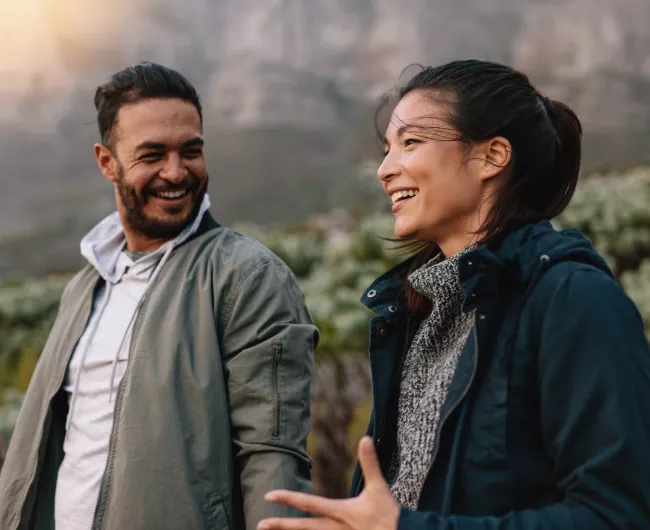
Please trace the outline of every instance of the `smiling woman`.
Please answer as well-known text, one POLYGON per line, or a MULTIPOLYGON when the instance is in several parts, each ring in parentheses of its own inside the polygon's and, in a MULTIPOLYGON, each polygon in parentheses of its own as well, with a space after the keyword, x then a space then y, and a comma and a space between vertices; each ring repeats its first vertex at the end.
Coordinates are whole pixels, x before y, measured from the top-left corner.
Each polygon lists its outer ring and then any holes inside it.
POLYGON ((359 462, 352 481, 351 500, 334 500, 286 491, 269 492, 267 501, 289 505, 316 516, 312 519, 270 519, 262 522, 258 530, 519 530, 523 528, 581 530, 650 528, 650 426, 646 412, 650 399, 650 353, 639 314, 591 243, 576 231, 556 232, 549 221, 563 212, 573 194, 580 170, 581 126, 576 114, 564 104, 547 98, 532 86, 527 76, 504 65, 471 60, 424 68, 401 88, 387 126, 379 131, 386 151, 377 175, 392 203, 395 236, 420 246, 421 252, 379 277, 365 292, 361 301, 377 315, 370 324, 369 356, 372 374, 373 408, 367 434, 359 444, 359 462))

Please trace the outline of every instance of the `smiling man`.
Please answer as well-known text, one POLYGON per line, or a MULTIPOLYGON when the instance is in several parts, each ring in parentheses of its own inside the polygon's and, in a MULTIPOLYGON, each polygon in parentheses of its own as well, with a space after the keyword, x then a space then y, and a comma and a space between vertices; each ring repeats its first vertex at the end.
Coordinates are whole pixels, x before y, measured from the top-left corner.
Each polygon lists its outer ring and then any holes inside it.
POLYGON ((117 211, 100 222, 81 242, 81 252, 89 263, 65 289, 58 315, 26 395, 0 479, 0 527, 4 530, 33 529, 79 530, 196 529, 254 528, 262 518, 289 513, 262 500, 265 493, 276 487, 308 492, 310 463, 306 450, 313 351, 319 337, 305 306, 303 295, 288 267, 262 245, 220 225, 210 216, 201 105, 195 90, 180 73, 149 63, 124 69, 98 88, 95 97, 101 140, 94 148, 98 166, 115 190, 117 211))

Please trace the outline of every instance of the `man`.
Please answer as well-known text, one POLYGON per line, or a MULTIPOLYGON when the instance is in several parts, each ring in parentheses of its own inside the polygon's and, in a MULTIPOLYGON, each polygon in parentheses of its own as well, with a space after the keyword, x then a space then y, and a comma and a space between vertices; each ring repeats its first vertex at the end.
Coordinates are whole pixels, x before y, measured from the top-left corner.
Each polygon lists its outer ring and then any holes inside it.
POLYGON ((262 518, 282 512, 262 500, 265 493, 278 487, 308 492, 310 461, 306 453, 313 350, 319 337, 305 306, 303 295, 288 267, 259 243, 217 224, 208 212, 207 175, 203 146, 201 104, 194 88, 178 73, 156 64, 141 64, 119 72, 97 90, 95 97, 101 141, 94 150, 100 171, 114 186, 118 210, 98 224, 82 241, 80 250, 89 263, 65 288, 57 318, 26 395, 0 479, 0 526, 1 530, 34 529, 78 530, 193 529, 254 529, 262 518))

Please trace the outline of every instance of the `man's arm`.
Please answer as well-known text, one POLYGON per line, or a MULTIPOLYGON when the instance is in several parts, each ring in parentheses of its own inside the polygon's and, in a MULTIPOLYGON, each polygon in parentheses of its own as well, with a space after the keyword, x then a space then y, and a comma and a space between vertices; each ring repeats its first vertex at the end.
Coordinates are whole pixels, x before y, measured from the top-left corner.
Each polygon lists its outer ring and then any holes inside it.
POLYGON ((241 473, 241 482, 246 528, 253 530, 261 519, 272 516, 295 516, 299 513, 289 508, 267 503, 263 498, 268 491, 278 488, 307 492, 311 490, 310 472, 311 462, 306 453, 306 443, 310 422, 310 399, 314 349, 318 340, 318 332, 307 311, 302 291, 288 267, 272 257, 255 268, 235 287, 232 295, 226 302, 226 323, 222 340, 230 401, 232 432, 237 468, 241 473))

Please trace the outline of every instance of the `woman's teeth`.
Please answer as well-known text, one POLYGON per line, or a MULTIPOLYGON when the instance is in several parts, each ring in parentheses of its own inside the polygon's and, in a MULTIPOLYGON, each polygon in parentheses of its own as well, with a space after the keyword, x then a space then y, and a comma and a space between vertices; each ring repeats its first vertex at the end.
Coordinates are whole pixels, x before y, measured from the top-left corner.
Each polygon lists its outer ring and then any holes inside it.
POLYGON ((418 194, 418 190, 416 189, 413 189, 409 190, 404 190, 393 193, 390 197, 392 201, 393 204, 402 199, 409 198, 416 196, 418 194))

